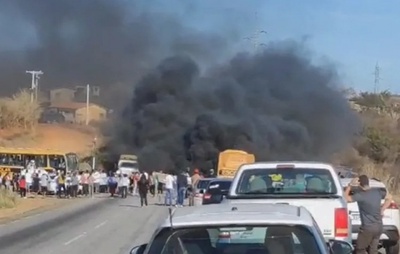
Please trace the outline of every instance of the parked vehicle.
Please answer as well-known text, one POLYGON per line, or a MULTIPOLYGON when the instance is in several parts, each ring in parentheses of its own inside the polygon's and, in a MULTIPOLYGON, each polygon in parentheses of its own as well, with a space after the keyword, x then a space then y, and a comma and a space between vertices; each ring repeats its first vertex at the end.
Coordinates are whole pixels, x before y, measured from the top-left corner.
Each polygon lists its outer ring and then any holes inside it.
POLYGON ((204 193, 202 203, 203 205, 212 204, 216 204, 221 203, 223 198, 228 194, 232 181, 232 179, 227 179, 220 178, 212 180, 211 180, 207 188, 204 193))
MULTIPOLYGON (((393 201, 389 207, 385 211, 383 217, 383 232, 380 238, 380 247, 384 248, 386 254, 397 254, 400 252, 399 247, 399 240, 400 218, 399 208, 397 204, 393 201)), ((348 204, 349 213, 351 217, 352 229, 352 237, 354 243, 357 238, 361 223, 359 211, 356 201, 348 204)), ((376 179, 371 179, 369 183, 371 188, 378 188, 382 189, 386 191, 386 186, 380 181, 376 179)), ((344 189, 351 182, 352 178, 345 178, 340 180, 344 189)), ((352 195, 362 190, 358 187, 352 187, 350 194, 352 195)), ((384 203, 384 199, 382 199, 382 204, 384 203)))
POLYGON ((322 231, 326 241, 333 240, 344 240, 351 243, 351 223, 347 208, 347 203, 343 196, 343 189, 340 183, 339 178, 335 170, 330 164, 314 162, 261 162, 252 164, 248 164, 241 166, 232 183, 228 196, 223 201, 234 205, 242 203, 285 203, 297 206, 303 206, 311 212, 322 231))
POLYGON ((352 245, 345 241, 332 240, 327 244, 321 231, 310 213, 305 208, 282 204, 239 204, 235 205, 220 204, 198 207, 189 207, 174 210, 170 209, 169 217, 156 229, 149 243, 138 246, 131 250, 131 254, 191 253, 212 254, 222 253, 224 254, 249 253, 253 254, 264 253, 278 254, 282 253, 309 254, 350 254, 353 250, 352 245))
POLYGON ((203 201, 203 196, 205 192, 208 187, 209 183, 216 178, 204 178, 200 180, 199 180, 195 189, 194 198, 194 205, 197 206, 202 205, 203 201))

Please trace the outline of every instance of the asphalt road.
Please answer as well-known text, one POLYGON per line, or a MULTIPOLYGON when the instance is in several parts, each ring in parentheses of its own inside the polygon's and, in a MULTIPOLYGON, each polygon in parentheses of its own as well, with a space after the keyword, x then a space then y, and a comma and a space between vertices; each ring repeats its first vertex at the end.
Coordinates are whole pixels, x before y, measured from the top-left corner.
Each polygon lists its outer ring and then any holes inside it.
POLYGON ((66 254, 72 253, 127 254, 133 246, 139 245, 148 241, 156 226, 168 213, 167 208, 155 205, 155 199, 149 198, 150 203, 148 207, 139 208, 139 198, 128 196, 128 199, 113 198, 95 198, 75 207, 52 213, 46 213, 21 220, 14 223, 0 226, 0 253, 5 254, 66 254))

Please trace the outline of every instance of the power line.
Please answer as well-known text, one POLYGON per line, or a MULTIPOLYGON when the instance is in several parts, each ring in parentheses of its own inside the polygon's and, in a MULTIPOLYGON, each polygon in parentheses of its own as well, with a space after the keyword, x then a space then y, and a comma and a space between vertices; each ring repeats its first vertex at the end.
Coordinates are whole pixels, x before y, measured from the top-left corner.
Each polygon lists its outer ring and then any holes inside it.
POLYGON ((379 84, 381 79, 380 77, 380 73, 381 69, 378 63, 378 61, 375 66, 374 77, 374 92, 376 95, 379 91, 379 84))
MULTIPOLYGON (((255 50, 257 51, 259 46, 266 46, 266 44, 264 43, 260 43, 260 35, 263 34, 268 34, 267 31, 257 28, 255 32, 251 36, 243 38, 249 41, 253 44, 255 50)), ((258 15, 256 11, 255 16, 255 17, 257 25, 258 27, 258 15)))

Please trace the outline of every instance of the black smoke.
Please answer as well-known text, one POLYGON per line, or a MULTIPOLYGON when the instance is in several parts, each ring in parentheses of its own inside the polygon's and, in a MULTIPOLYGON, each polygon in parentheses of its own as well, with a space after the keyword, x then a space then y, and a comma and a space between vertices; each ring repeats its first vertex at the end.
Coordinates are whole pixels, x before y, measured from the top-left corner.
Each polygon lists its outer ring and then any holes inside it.
POLYGON ((255 154, 257 160, 328 160, 332 155, 349 143, 358 127, 358 120, 339 90, 340 79, 332 66, 328 64, 314 64, 314 58, 302 45, 294 42, 282 42, 271 44, 258 54, 239 53, 225 64, 213 67, 203 73, 194 59, 183 55, 173 56, 162 61, 156 68, 141 79, 135 86, 133 97, 129 105, 116 123, 117 127, 110 147, 119 152, 134 152, 139 155, 141 166, 147 170, 181 168, 191 165, 206 169, 215 167, 219 151, 227 149, 242 149, 255 154))
MULTIPOLYGON (((44 74, 40 81, 40 87, 44 90, 57 87, 73 87, 89 84, 102 87, 101 93, 103 98, 110 106, 121 101, 124 95, 129 94, 127 88, 145 72, 156 64, 167 55, 175 53, 186 53, 205 60, 220 54, 226 46, 227 37, 223 37, 210 33, 204 34, 199 32, 195 29, 186 27, 177 16, 170 12, 153 11, 153 7, 157 5, 157 1, 87 0, 0 0, 0 87, 0 95, 9 95, 21 88, 26 88, 30 86, 31 75, 25 74, 25 70, 42 70, 44 74), (214 44, 212 48, 201 41, 214 44)), ((177 1, 170 1, 172 6, 177 1)))

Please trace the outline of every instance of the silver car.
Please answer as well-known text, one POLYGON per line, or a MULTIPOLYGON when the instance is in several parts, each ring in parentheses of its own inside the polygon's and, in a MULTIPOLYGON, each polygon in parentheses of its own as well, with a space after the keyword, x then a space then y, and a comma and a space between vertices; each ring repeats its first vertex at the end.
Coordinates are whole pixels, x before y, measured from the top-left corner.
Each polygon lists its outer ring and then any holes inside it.
POLYGON ((352 245, 344 241, 333 240, 326 244, 322 234, 311 214, 305 208, 282 204, 241 204, 235 205, 219 204, 214 205, 195 207, 188 207, 174 210, 170 209, 170 215, 155 231, 149 243, 138 246, 131 250, 131 254, 165 254, 174 253, 197 254, 275 254, 295 253, 304 254, 350 254, 353 250, 352 245))

